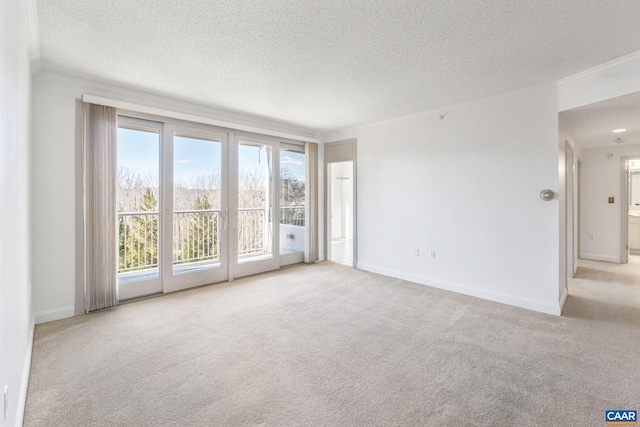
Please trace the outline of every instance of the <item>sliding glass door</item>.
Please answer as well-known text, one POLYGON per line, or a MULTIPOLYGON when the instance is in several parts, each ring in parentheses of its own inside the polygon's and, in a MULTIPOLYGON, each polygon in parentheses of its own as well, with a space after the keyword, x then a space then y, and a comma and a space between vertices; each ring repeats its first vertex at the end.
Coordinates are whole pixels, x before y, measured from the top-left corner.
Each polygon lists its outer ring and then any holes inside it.
POLYGON ((228 206, 226 161, 228 146, 227 135, 200 128, 172 125, 166 125, 166 147, 164 172, 166 193, 164 233, 165 251, 163 261, 164 291, 168 292, 204 284, 228 280, 228 206))
POLYGON ((281 266, 303 262, 306 243, 306 162, 305 147, 301 145, 280 143, 280 165, 279 206, 280 212, 279 253, 281 266))
POLYGON ((118 137, 118 154, 117 197, 118 245, 119 261, 118 270, 119 296, 122 300, 163 291, 160 267, 162 247, 160 237, 160 225, 162 221, 160 202, 162 197, 160 177, 163 130, 162 123, 119 116, 118 137))
POLYGON ((277 145, 270 142, 248 137, 237 137, 234 141, 234 157, 231 163, 235 166, 233 174, 235 183, 234 188, 235 201, 233 209, 235 238, 236 245, 235 249, 234 278, 275 269, 279 267, 278 253, 274 250, 277 244, 278 222, 273 220, 279 215, 273 200, 277 200, 277 189, 273 183, 278 181, 277 159, 273 156, 278 149, 277 145))
POLYGON ((120 116, 119 121, 119 136, 118 214, 120 263, 118 273, 120 298, 124 300, 161 292, 169 292, 222 281, 270 270, 303 260, 305 236, 305 161, 304 146, 246 135, 240 136, 210 127, 170 122, 157 122, 120 116))

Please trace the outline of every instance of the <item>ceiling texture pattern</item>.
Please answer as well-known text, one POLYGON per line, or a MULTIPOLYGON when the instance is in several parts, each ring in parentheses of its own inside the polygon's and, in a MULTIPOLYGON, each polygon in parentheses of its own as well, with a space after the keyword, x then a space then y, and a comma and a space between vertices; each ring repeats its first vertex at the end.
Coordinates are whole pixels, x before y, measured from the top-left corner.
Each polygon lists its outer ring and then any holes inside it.
POLYGON ((231 111, 304 126, 317 131, 329 131, 404 115, 555 81, 594 66, 640 50, 640 3, 636 0, 538 0, 534 1, 490 0, 350 0, 280 0, 258 1, 234 0, 114 0, 106 2, 79 0, 36 0, 40 57, 43 69, 231 111))

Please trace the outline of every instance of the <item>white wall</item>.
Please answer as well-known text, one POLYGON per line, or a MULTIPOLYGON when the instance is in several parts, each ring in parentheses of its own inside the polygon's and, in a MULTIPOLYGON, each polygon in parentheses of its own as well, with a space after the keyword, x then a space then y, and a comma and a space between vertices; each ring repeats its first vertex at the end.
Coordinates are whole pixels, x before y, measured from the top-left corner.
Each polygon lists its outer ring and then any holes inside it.
POLYGON ((223 112, 191 104, 48 73, 39 73, 33 77, 33 112, 36 119, 33 129, 32 179, 33 242, 33 260, 35 267, 33 273, 33 295, 36 323, 64 318, 83 311, 81 282, 75 279, 81 275, 80 263, 76 262, 76 219, 81 213, 77 205, 81 196, 77 182, 79 167, 77 151, 80 143, 81 118, 80 99, 83 93, 180 112, 278 131, 316 137, 308 130, 262 119, 223 112))
POLYGON ((543 202, 538 195, 542 189, 549 188, 557 192, 559 187, 557 89, 552 85, 504 96, 330 134, 325 136, 326 141, 357 138, 358 224, 358 268, 548 313, 559 314, 559 201, 543 202), (436 250, 436 259, 429 259, 430 250, 436 250), (413 256, 416 248, 420 248, 420 257, 413 256), (443 120, 438 117, 444 112, 448 113, 443 120))
POLYGON ((18 0, 0 2, 0 208, 0 389, 0 396, 5 386, 8 386, 9 400, 7 419, 2 418, 2 402, 0 397, 0 425, 5 426, 22 425, 23 412, 28 378, 33 328, 31 309, 29 223, 29 187, 30 89, 31 81, 27 40, 27 27, 24 13, 18 0))
POLYGON ((640 156, 640 145, 627 145, 585 149, 581 151, 580 186, 580 258, 612 262, 621 262, 621 232, 622 210, 626 209, 622 204, 622 156, 640 156), (614 197, 615 204, 608 204, 608 197, 614 197), (609 154, 613 154, 613 158, 609 159, 609 154))

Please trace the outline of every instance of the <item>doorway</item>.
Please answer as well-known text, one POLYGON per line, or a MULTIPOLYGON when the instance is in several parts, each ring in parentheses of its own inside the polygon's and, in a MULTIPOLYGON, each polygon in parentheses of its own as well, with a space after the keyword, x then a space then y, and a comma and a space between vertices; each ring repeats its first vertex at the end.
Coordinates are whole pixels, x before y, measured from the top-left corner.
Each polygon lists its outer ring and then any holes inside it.
POLYGON ((357 267, 357 217, 356 152, 356 140, 349 140, 325 144, 326 204, 326 234, 325 238, 327 251, 327 259, 334 262, 353 267, 357 267))
POLYGON ((568 141, 566 141, 565 160, 566 210, 566 245, 567 277, 571 278, 575 277, 577 267, 576 258, 576 240, 575 208, 575 191, 576 185, 575 181, 576 173, 575 169, 574 152, 568 141))
POLYGON ((209 126, 169 121, 154 121, 120 115, 118 125, 118 202, 119 252, 118 283, 121 300, 219 282, 276 269, 280 266, 303 261, 305 246, 305 167, 305 145, 294 141, 283 142, 258 135, 237 134, 209 126))
POLYGON ((636 264, 640 264, 640 157, 622 157, 623 179, 622 178, 623 185, 622 192, 623 196, 622 225, 622 255, 621 263, 627 263, 632 262, 636 264))
POLYGON ((328 164, 328 175, 330 186, 329 190, 330 218, 330 233, 329 260, 338 263, 351 266, 353 265, 353 161, 337 162, 328 164))

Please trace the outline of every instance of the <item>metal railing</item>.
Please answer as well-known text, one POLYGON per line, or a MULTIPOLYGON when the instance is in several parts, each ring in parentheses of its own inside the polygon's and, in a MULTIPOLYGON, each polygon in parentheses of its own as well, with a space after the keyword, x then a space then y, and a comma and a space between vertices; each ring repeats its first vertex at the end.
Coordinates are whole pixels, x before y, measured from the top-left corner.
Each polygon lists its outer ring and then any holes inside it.
POLYGON ((158 235, 159 212, 127 212, 118 214, 119 238, 119 266, 118 273, 124 273, 141 270, 146 270, 158 267, 158 235))
MULTIPOLYGON (((222 227, 222 216, 220 210, 184 210, 173 212, 173 265, 176 266, 199 262, 219 261, 221 257, 220 247, 222 227)), ((159 212, 124 212, 118 213, 119 233, 119 273, 125 273, 158 268, 159 246, 159 212)), ((260 208, 244 208, 238 210, 238 256, 271 253, 272 233, 268 209, 260 208)), ((280 223, 297 226, 305 226, 304 206, 280 207, 281 216, 280 223)))
POLYGON ((280 224, 284 224, 305 227, 305 205, 296 205, 292 206, 280 207, 280 224))
POLYGON ((260 253, 270 253, 271 239, 270 227, 268 223, 268 211, 263 208, 243 208, 238 210, 238 255, 242 256, 260 253))
POLYGON ((220 259, 221 225, 221 214, 220 210, 184 210, 180 211, 175 211, 173 215, 173 264, 178 265, 196 262, 209 261, 216 261, 220 259))

